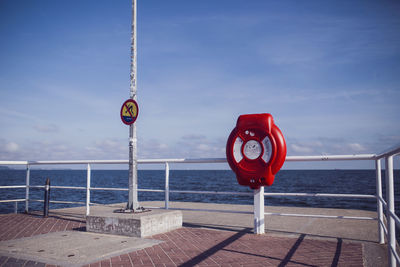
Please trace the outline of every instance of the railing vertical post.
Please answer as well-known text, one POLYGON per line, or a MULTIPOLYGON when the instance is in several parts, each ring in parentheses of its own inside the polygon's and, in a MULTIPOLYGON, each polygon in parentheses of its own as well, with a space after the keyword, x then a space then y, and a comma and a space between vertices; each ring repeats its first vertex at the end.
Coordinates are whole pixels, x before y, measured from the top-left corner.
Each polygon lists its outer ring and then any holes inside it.
POLYGON ((255 189, 254 192, 254 233, 257 234, 263 234, 265 233, 264 220, 264 192, 264 187, 260 187, 259 189, 255 189))
POLYGON ((26 166, 26 185, 25 206, 25 213, 28 213, 29 211, 29 194, 30 178, 30 166, 28 163, 26 166))
POLYGON ((394 192, 393 169, 393 156, 387 156, 385 162, 386 185, 387 211, 387 215, 386 213, 388 224, 388 256, 389 266, 396 266, 396 260, 393 251, 396 251, 395 226, 394 218, 390 215, 390 212, 395 213, 394 204, 394 192))
POLYGON ((14 202, 14 213, 17 214, 18 212, 18 201, 14 202))
POLYGON ((376 187, 377 205, 378 225, 378 229, 379 241, 380 245, 385 243, 384 235, 383 222, 384 224, 383 217, 383 206, 381 201, 382 195, 382 189, 381 168, 381 161, 382 160, 378 159, 375 161, 376 173, 376 187))
POLYGON ((165 164, 165 209, 169 209, 169 164, 167 161, 165 164))
POLYGON ((87 217, 90 213, 90 195, 91 177, 91 168, 90 164, 87 164, 87 178, 86 195, 86 215, 87 217))
POLYGON ((44 191, 44 200, 43 213, 43 217, 46 218, 48 217, 49 210, 50 198, 50 180, 48 177, 46 180, 44 191))

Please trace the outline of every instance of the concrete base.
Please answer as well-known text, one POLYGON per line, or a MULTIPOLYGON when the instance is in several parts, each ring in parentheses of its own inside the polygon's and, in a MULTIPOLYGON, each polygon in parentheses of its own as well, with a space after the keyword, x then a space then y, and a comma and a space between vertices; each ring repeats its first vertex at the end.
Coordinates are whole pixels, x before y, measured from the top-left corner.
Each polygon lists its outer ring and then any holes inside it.
MULTIPOLYGON (((158 240, 105 234, 90 233, 75 231, 64 231, 38 235, 30 237, 11 240, 0 242, 0 255, 8 257, 40 262, 60 266, 81 266, 106 259, 116 256, 156 245, 162 242, 158 240)), ((17 262, 9 266, 22 266, 23 262, 17 262)), ((34 266, 27 264, 23 266, 34 266)), ((36 266, 45 266, 44 265, 34 265, 36 266)), ((0 265, 3 263, 0 259, 0 265)))
POLYGON ((170 231, 182 227, 182 213, 179 211, 172 211, 160 209, 157 209, 146 212, 138 213, 115 213, 116 207, 95 207, 91 212, 89 216, 86 216, 86 231, 91 232, 138 237, 146 237, 170 231))

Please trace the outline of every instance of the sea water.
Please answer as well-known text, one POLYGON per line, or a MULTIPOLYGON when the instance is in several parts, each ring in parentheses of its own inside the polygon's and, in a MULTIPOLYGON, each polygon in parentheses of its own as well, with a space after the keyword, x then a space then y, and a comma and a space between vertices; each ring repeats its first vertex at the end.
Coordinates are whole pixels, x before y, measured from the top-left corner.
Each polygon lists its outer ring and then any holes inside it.
MULTIPOLYGON (((374 170, 282 170, 277 174, 273 185, 265 188, 265 192, 298 193, 327 193, 350 194, 367 194, 372 195, 376 194, 376 179, 374 170)), ((229 170, 170 170, 170 190, 181 190, 235 192, 252 192, 251 188, 238 185, 234 173, 229 170)), ((264 205, 280 206, 358 209, 375 211, 377 201, 373 199, 351 198, 313 197, 300 197, 266 196, 264 205)), ((49 178, 52 186, 71 186, 86 187, 86 170, 37 170, 33 169, 30 173, 30 185, 44 185, 47 178, 49 178)), ((202 202, 211 203, 240 204, 253 205, 253 196, 194 194, 170 193, 170 201, 202 202)), ((91 187, 128 188, 128 170, 91 170, 91 187)), ((138 170, 138 189, 165 189, 165 170, 138 170)), ((126 202, 129 194, 125 191, 97 191, 91 191, 91 202, 105 204, 126 202)), ((85 202, 85 190, 60 189, 52 188, 51 193, 51 200, 85 202)), ((26 170, 2 169, 0 173, 0 185, 25 185, 26 170)), ((25 198, 25 188, 20 189, 0 189, 0 200, 25 198)), ((139 192, 139 201, 164 201, 164 193, 153 192, 139 192)), ((399 180, 395 178, 395 192, 396 214, 400 209, 400 201, 399 180)), ((43 189, 30 188, 30 199, 43 199, 43 189)), ((14 212, 14 203, 0 203, 0 213, 7 213, 14 212)), ((40 202, 30 202, 30 210, 42 210, 44 204, 40 202)), ((69 204, 57 204, 51 203, 50 209, 77 206, 69 204)), ((382 173, 383 195, 385 192, 384 170, 382 173)), ((24 202, 20 202, 18 206, 21 213, 24 209, 24 202)), ((394 178, 399 177, 400 171, 395 169, 394 178)))

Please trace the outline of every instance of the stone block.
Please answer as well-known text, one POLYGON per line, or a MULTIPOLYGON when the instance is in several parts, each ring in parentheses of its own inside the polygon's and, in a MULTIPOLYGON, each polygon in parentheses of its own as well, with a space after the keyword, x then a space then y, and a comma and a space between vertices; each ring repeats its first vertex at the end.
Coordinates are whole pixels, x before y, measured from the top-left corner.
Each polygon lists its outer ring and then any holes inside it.
POLYGON ((86 218, 86 230, 89 232, 94 232, 98 233, 120 235, 138 237, 146 237, 174 230, 182 227, 182 213, 179 211, 175 211, 159 209, 149 211, 140 213, 114 213, 115 208, 104 207, 93 211, 86 218))

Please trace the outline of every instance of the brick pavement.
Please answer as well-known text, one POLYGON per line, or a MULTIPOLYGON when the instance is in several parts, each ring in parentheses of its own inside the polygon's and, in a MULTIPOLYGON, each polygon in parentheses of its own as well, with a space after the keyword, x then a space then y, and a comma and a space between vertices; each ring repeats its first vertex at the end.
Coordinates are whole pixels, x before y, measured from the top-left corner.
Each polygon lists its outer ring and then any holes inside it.
POLYGON ((303 235, 298 238, 271 237, 266 235, 259 236, 245 232, 233 232, 191 228, 185 227, 169 233, 152 237, 166 242, 153 247, 112 258, 89 266, 363 266, 361 243, 344 242, 340 238, 337 242, 329 241, 305 239, 303 235))
MULTIPOLYGON (((363 266, 362 243, 352 243, 341 239, 333 240, 324 240, 306 239, 304 234, 297 238, 281 237, 265 235, 260 236, 251 234, 246 231, 223 231, 189 227, 182 228, 165 234, 156 235, 152 238, 165 241, 159 245, 115 257, 92 264, 89 266, 363 266)), ((75 230, 84 230, 85 222, 78 219, 72 220, 53 217, 43 218, 36 216, 21 214, 0 215, 0 241, 7 240, 58 231, 75 230)), ((0 256, 0 266, 52 266, 47 264, 11 258, 0 256)))

